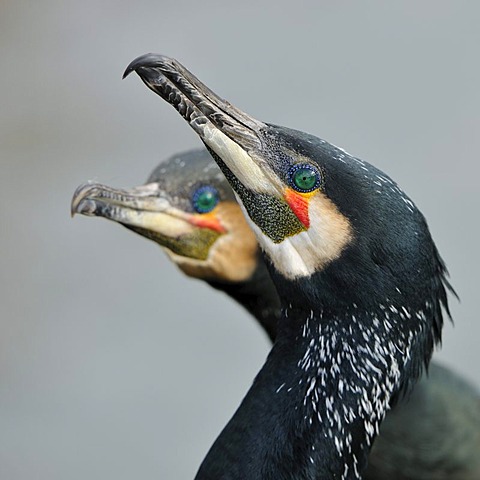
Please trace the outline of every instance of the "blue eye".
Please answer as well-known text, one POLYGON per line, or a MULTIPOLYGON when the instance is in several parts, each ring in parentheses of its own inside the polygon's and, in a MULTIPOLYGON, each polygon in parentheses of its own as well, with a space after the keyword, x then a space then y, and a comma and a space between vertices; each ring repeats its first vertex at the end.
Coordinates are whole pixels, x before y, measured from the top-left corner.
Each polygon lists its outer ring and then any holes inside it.
POLYGON ((293 189, 302 193, 307 193, 315 190, 320 187, 321 182, 321 178, 320 174, 317 169, 310 165, 306 164, 298 164, 293 166, 289 169, 288 176, 288 180, 290 185, 293 189))
POLYGON ((213 210, 217 204, 219 200, 219 195, 217 190, 211 186, 207 185, 199 188, 194 192, 192 199, 192 204, 195 211, 199 213, 207 213, 213 210))

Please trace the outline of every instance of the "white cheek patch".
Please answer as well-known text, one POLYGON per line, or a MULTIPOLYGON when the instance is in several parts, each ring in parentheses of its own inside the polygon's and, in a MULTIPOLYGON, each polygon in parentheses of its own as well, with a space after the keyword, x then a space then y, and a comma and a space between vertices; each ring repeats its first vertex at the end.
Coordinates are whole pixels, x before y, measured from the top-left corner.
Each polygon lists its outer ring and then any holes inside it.
POLYGON ((278 194, 275 184, 276 176, 264 161, 261 167, 257 164, 261 159, 252 160, 249 154, 241 147, 218 129, 207 124, 204 127, 202 137, 205 143, 222 159, 233 174, 246 188, 257 192, 278 194))
MULTIPOLYGON (((353 237, 352 230, 350 223, 337 209, 333 203, 320 191, 316 196, 311 198, 309 202, 309 210, 310 226, 307 230, 288 237, 276 244, 252 221, 239 196, 235 195, 250 226, 254 232, 261 247, 271 260, 276 269, 288 279, 309 276, 340 256, 344 248, 349 244, 353 237)), ((202 139, 225 163, 234 176, 249 190, 280 197, 284 188, 277 176, 261 158, 253 158, 241 147, 218 129, 207 123, 202 125, 202 139)))
POLYGON ((224 202, 219 205, 217 212, 218 217, 228 232, 220 236, 213 244, 210 249, 206 260, 201 260, 176 254, 167 248, 163 248, 171 260, 188 276, 210 280, 233 282, 244 282, 250 279, 257 265, 258 243, 238 205, 233 202, 224 202))
POLYGON ((285 238, 281 243, 275 243, 259 229, 256 224, 252 222, 239 199, 243 211, 262 248, 272 262, 274 266, 285 278, 292 279, 309 276, 322 269, 329 263, 339 257, 344 249, 353 240, 353 231, 349 221, 337 209, 333 203, 324 194, 319 193, 316 197, 312 198, 309 205, 310 225, 309 230, 285 238))

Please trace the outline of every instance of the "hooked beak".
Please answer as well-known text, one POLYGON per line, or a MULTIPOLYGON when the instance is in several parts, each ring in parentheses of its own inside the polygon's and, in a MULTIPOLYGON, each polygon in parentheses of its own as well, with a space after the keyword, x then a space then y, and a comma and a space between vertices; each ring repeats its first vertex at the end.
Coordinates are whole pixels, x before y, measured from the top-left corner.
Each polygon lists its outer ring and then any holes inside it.
POLYGON ((117 189, 97 183, 86 183, 79 186, 74 193, 71 204, 71 217, 78 213, 87 216, 100 216, 128 226, 147 228, 154 230, 160 230, 165 234, 173 235, 185 233, 186 227, 183 223, 187 223, 180 210, 172 208, 167 199, 157 196, 157 184, 153 183, 127 190, 117 189))
POLYGON ((284 199, 285 185, 273 169, 269 155, 263 152, 268 149, 268 145, 264 147, 262 138, 270 127, 246 114, 214 93, 176 60, 160 55, 150 53, 137 58, 125 69, 124 78, 134 70, 146 85, 174 107, 200 137, 209 150, 246 210, 255 225, 275 243, 280 243, 286 236, 298 234, 306 229, 284 199), (280 224, 267 212, 274 212, 285 220, 280 224))
POLYGON ((248 189, 253 191, 274 194, 275 187, 282 188, 279 180, 261 154, 262 144, 260 133, 268 128, 266 124, 255 119, 221 98, 212 91, 175 59, 151 53, 139 57, 129 64, 123 76, 124 78, 135 71, 149 88, 173 106, 195 131, 210 150, 214 152, 216 161, 236 192, 239 187, 238 182, 248 189))
POLYGON ((154 241, 178 255, 205 260, 208 255, 209 248, 225 230, 222 226, 213 216, 199 219, 199 216, 185 212, 172 206, 166 198, 162 197, 157 183, 152 183, 126 190, 118 189, 96 183, 87 183, 79 186, 72 197, 71 210, 72 217, 77 213, 82 215, 103 217, 121 224, 141 235, 154 241))

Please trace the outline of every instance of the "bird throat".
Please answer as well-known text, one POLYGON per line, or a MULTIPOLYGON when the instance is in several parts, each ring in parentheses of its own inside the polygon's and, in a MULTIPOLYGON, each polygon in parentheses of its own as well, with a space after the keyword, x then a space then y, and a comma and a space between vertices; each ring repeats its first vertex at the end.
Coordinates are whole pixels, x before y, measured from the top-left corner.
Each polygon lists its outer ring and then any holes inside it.
POLYGON ((209 151, 224 174, 227 179, 248 216, 256 227, 275 244, 281 243, 287 238, 306 231, 308 227, 299 218, 294 212, 287 202, 270 194, 252 191, 244 186, 215 152, 206 145, 209 151))
POLYGON ((163 246, 179 256, 201 260, 207 260, 210 249, 212 246, 223 233, 207 228, 198 228, 187 234, 182 235, 178 237, 173 237, 154 231, 140 227, 124 225, 129 229, 163 246))

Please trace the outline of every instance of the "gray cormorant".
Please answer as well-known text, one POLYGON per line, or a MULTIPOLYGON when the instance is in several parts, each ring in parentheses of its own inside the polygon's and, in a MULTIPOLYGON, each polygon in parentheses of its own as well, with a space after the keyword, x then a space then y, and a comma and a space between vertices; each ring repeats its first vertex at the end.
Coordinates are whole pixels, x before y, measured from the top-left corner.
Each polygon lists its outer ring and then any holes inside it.
POLYGON ((215 442, 199 469, 196 479, 359 479, 365 471, 370 448, 385 414, 395 399, 418 379, 431 357, 435 345, 440 341, 444 308, 448 312, 446 270, 431 237, 424 217, 393 180, 375 167, 312 135, 258 121, 221 99, 176 61, 159 55, 147 54, 130 63, 125 74, 135 70, 146 84, 174 107, 202 139, 234 190, 268 261, 269 270, 282 302, 282 311, 274 344, 266 362, 237 411, 215 442))
MULTIPOLYGON (((252 232, 245 222, 228 183, 206 150, 195 150, 173 156, 157 166, 143 186, 122 190, 99 184, 90 183, 82 185, 76 190, 72 202, 72 213, 103 217, 119 223, 162 246, 169 257, 188 276, 201 279, 230 295, 254 315, 273 341, 276 333, 276 322, 280 314, 280 302, 265 265, 258 253, 257 244, 252 232)), ((428 379, 424 375, 415 386, 411 396, 403 397, 387 415, 369 457, 369 463, 364 475, 365 480, 410 480, 465 479, 474 478, 475 459, 478 455, 480 430, 480 408, 478 393, 469 385, 443 366, 430 364, 428 379)))

